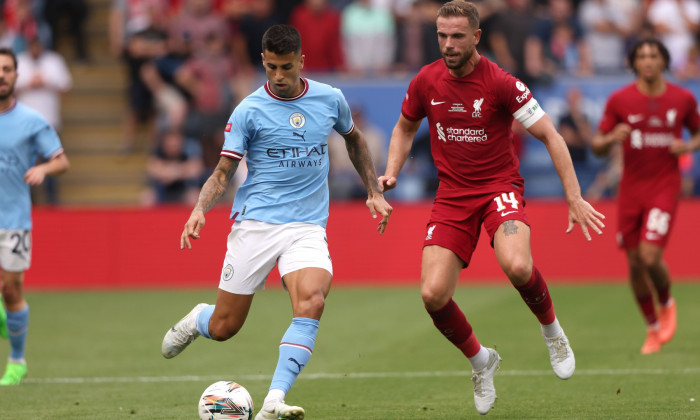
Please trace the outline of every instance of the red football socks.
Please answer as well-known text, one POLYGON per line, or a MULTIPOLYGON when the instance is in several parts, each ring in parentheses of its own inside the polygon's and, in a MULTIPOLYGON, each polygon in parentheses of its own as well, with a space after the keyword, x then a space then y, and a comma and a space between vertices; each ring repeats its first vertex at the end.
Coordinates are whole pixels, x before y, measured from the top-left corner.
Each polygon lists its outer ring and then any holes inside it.
POLYGON ((515 286, 524 301, 542 325, 548 325, 553 323, 555 319, 555 315, 553 305, 546 283, 537 268, 533 267, 531 278, 527 283, 521 286, 515 286))
POLYGON ((456 303, 452 299, 442 308, 436 311, 427 310, 437 329, 464 354, 468 358, 474 357, 479 351, 481 346, 473 333, 472 327, 467 321, 465 316, 456 303))
POLYGON ((655 309, 654 300, 652 295, 647 295, 645 296, 635 296, 635 300, 636 299, 645 320, 648 325, 652 325, 656 324, 658 320, 657 315, 655 309))

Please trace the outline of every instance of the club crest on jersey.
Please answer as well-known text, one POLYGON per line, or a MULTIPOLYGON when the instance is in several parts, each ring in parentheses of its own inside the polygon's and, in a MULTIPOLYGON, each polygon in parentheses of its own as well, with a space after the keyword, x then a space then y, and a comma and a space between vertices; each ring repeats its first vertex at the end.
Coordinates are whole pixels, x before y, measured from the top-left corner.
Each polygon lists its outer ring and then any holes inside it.
POLYGON ((671 127, 675 125, 675 122, 677 114, 677 110, 675 109, 670 109, 666 112, 667 126, 671 127))
POLYGON ((473 119, 474 118, 481 118, 482 116, 481 111, 481 107, 483 103, 484 99, 483 96, 482 98, 475 100, 474 100, 473 104, 474 110, 472 114, 473 119))
POLYGON ((302 113, 296 112, 291 115, 289 119, 290 125, 294 128, 298 129, 303 127, 304 126, 306 121, 305 117, 302 113))
POLYGON ((434 239, 433 238, 433 231, 435 230, 436 226, 437 225, 434 225, 428 228, 427 234, 425 239, 426 241, 434 239))
POLYGON ((227 264, 224 268, 222 272, 222 280, 227 281, 231 279, 234 273, 234 270, 231 264, 227 264))

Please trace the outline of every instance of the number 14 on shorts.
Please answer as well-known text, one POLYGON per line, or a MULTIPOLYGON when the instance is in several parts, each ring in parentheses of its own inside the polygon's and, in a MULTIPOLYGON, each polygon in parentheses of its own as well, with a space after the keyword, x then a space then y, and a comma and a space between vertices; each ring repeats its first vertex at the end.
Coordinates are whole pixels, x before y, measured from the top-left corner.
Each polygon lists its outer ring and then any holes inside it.
POLYGON ((512 213, 517 212, 519 203, 515 196, 513 192, 505 193, 504 191, 500 196, 496 196, 493 200, 496 202, 497 206, 496 211, 500 212, 501 216, 505 216, 512 213))

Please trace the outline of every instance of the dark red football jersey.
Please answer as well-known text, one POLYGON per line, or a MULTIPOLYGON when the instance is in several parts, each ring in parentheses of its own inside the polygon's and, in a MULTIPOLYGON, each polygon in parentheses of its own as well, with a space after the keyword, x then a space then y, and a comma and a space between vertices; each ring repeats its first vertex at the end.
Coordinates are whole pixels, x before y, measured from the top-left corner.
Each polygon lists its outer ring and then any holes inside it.
POLYGON ((638 90, 636 83, 628 85, 612 94, 608 100, 599 127, 603 133, 608 133, 619 123, 625 122, 633 128, 631 134, 623 143, 623 153, 624 167, 620 187, 620 196, 645 196, 670 189, 680 192, 680 175, 678 158, 670 153, 669 146, 672 140, 682 138, 682 130, 685 125, 692 133, 700 127, 700 116, 697 110, 697 103, 691 92, 668 81, 666 91, 659 96, 649 97, 638 90))
POLYGON ((431 148, 440 181, 439 195, 459 194, 455 190, 468 188, 473 193, 492 191, 502 185, 512 184, 522 188, 523 180, 519 172, 519 161, 515 150, 511 126, 515 113, 529 105, 533 107, 529 112, 531 116, 538 107, 527 86, 489 60, 482 56, 473 71, 465 77, 457 78, 451 75, 443 60, 436 61, 422 68, 410 84, 402 106, 402 115, 413 122, 427 117, 430 127, 431 148))

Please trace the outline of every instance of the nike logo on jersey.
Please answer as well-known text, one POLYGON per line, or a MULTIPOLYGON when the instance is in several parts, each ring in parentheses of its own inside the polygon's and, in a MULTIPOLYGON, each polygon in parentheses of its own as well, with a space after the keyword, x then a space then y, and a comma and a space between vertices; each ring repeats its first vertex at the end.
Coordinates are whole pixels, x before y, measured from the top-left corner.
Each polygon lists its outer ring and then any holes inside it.
POLYGON ((632 114, 628 115, 628 121, 630 124, 634 124, 639 122, 643 120, 644 118, 645 117, 641 114, 632 114))
POLYGON ((433 99, 431 99, 431 105, 435 105, 444 104, 445 102, 446 101, 437 102, 433 99))
POLYGON ((501 216, 503 217, 510 214, 518 212, 516 211, 509 211, 507 212, 501 212, 501 216))

